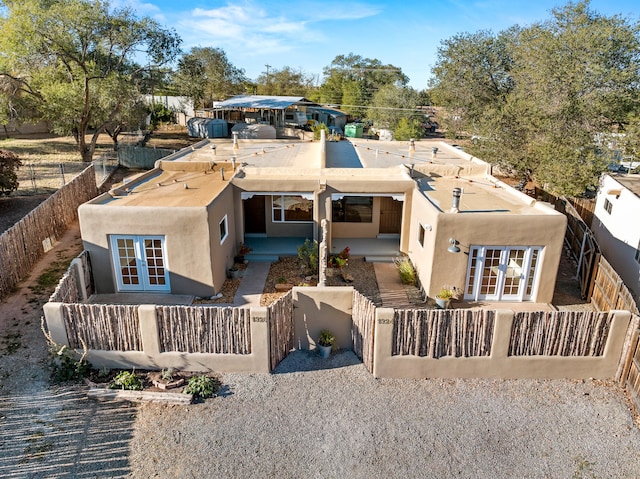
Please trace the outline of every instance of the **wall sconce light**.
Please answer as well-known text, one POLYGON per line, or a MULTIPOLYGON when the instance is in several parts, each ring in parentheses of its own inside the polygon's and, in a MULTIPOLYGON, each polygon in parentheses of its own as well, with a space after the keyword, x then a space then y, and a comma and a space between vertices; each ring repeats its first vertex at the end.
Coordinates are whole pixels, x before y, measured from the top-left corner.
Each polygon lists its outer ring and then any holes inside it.
POLYGON ((451 237, 449 241, 450 245, 447 249, 449 253, 458 253, 461 251, 459 247, 457 246, 458 242, 458 241, 451 237))

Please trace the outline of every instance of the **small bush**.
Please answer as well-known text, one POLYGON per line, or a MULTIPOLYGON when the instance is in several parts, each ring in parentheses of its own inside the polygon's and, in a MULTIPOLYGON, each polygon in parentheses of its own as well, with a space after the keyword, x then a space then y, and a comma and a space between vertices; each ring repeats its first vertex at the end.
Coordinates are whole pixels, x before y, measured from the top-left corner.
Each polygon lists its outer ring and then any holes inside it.
POLYGON ((183 392, 186 394, 192 394, 195 398, 206 399, 215 395, 220 386, 220 383, 218 379, 204 375, 198 375, 190 378, 183 392))
POLYGON ((88 351, 84 342, 82 341, 83 350, 82 354, 71 348, 65 345, 60 345, 55 342, 45 327, 44 317, 41 317, 41 329, 48 344, 48 348, 50 360, 51 375, 53 380, 57 382, 62 382, 82 379, 87 376, 93 366, 85 359, 88 351))
POLYGON ((112 389, 133 390, 142 390, 143 388, 142 382, 140 380, 133 372, 127 371, 121 371, 114 379, 108 387, 112 389))
POLYGON ((403 257, 399 258, 395 258, 394 261, 398 270, 402 284, 415 285, 417 281, 416 273, 410 261, 407 257, 403 257))
POLYGON ((318 274, 319 256, 319 246, 316 240, 312 241, 307 238, 304 243, 297 247, 298 257, 300 260, 304 262, 306 267, 309 274, 318 274))

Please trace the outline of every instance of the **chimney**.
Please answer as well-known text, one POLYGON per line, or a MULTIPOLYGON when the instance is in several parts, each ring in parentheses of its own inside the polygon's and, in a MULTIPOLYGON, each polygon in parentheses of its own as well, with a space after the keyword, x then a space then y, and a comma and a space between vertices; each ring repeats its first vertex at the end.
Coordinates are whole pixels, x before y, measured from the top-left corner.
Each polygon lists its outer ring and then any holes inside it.
POLYGON ((460 199, 462 191, 461 188, 454 188, 453 191, 452 207, 450 211, 452 213, 458 213, 459 211, 460 199))

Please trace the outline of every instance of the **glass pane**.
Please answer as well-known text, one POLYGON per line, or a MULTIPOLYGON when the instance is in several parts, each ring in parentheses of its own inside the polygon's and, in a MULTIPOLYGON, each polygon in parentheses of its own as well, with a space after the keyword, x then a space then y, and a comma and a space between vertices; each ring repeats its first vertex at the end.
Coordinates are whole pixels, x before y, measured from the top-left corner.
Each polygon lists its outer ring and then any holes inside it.
POLYGON ((304 198, 300 196, 284 196, 284 205, 285 221, 312 221, 313 217, 313 201, 304 198))

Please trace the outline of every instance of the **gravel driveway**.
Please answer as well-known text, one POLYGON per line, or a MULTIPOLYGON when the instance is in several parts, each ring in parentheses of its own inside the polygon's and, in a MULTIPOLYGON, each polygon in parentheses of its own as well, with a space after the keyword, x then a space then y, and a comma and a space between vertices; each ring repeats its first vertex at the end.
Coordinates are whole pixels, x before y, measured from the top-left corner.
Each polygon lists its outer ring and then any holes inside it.
POLYGON ((446 478, 450 477, 471 478, 631 478, 640 476, 640 433, 618 388, 603 381, 398 380, 373 378, 351 352, 344 352, 322 361, 314 352, 298 351, 289 355, 272 375, 225 374, 223 396, 188 407, 148 404, 139 407, 130 446, 131 477, 230 478, 262 477, 369 478, 446 478))
POLYGON ((85 388, 77 386, 50 386, 46 370, 46 347, 39 325, 41 307, 50 292, 37 294, 29 288, 49 262, 75 257, 79 244, 76 224, 47 256, 15 294, 0 303, 0 476, 4 478, 246 478, 339 477, 396 478, 636 478, 640 476, 640 430, 634 421, 620 389, 610 383, 599 381, 398 380, 373 378, 351 352, 343 352, 323 361, 312 352, 298 351, 289 355, 272 374, 223 374, 224 395, 190 407, 118 402, 97 402, 87 399, 85 388))

